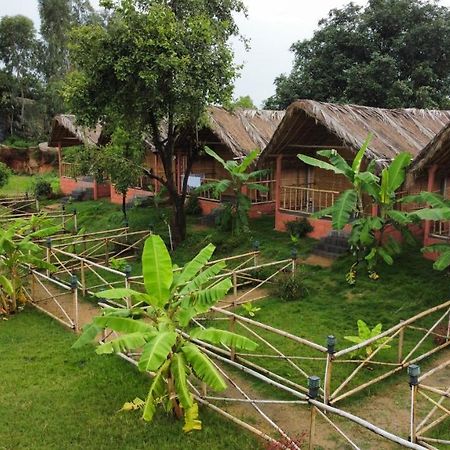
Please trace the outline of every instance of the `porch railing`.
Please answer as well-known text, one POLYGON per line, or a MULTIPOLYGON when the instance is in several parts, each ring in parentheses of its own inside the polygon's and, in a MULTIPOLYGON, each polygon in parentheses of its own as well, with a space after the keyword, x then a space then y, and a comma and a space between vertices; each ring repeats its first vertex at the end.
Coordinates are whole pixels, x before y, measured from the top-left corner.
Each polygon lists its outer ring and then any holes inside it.
POLYGON ((436 237, 442 239, 450 240, 450 221, 432 221, 431 224, 430 230, 430 234, 432 237, 436 237))
POLYGON ((339 195, 339 191, 324 190, 298 186, 281 186, 281 199, 280 208, 289 211, 301 212, 310 214, 332 206, 333 206, 339 195))
POLYGON ((65 162, 61 162, 61 176, 69 178, 76 178, 80 176, 80 168, 78 164, 71 163, 65 162))
POLYGON ((263 180, 261 181, 257 181, 256 183, 267 188, 267 192, 261 192, 255 189, 248 189, 247 194, 253 204, 266 203, 275 202, 275 180, 263 180))

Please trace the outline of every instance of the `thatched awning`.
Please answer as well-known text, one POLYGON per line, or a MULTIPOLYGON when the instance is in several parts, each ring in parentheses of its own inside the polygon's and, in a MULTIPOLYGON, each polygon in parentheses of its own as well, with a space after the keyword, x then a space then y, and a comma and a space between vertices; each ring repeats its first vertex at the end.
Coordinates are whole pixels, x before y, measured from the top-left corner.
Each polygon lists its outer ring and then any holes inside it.
POLYGON ((221 143, 227 146, 236 157, 241 157, 256 149, 263 150, 268 143, 284 116, 284 111, 261 110, 237 109, 233 111, 228 111, 221 107, 212 106, 208 108, 207 113, 209 121, 209 125, 207 128, 217 139, 221 143))
POLYGON ((299 100, 289 106, 283 120, 262 154, 262 159, 272 155, 289 153, 293 154, 300 153, 299 148, 329 148, 335 146, 341 146, 357 152, 370 132, 374 135, 367 152, 368 158, 375 160, 380 168, 401 152, 407 151, 414 157, 425 147, 446 124, 450 123, 450 111, 411 109, 386 109, 354 105, 340 105, 309 100, 299 100))
POLYGON ((450 124, 441 130, 441 132, 435 136, 433 140, 428 143, 416 157, 412 165, 410 170, 414 177, 417 177, 421 175, 429 168, 434 165, 437 165, 440 172, 450 170, 450 124))
POLYGON ((64 114, 58 115, 53 119, 51 131, 48 143, 48 147, 58 147, 59 144, 62 147, 67 147, 79 145, 94 146, 98 145, 101 138, 102 128, 100 124, 97 125, 95 129, 91 129, 77 125, 75 116, 64 114))

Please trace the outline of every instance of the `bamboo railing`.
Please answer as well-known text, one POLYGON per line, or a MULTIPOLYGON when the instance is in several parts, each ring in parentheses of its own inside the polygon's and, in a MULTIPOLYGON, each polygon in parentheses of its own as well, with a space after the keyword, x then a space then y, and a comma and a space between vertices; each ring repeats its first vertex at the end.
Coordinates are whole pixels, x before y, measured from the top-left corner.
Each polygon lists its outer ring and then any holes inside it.
POLYGON ((281 186, 281 197, 280 208, 287 211, 300 212, 310 214, 332 206, 333 206, 339 195, 338 191, 323 190, 300 186, 281 186))

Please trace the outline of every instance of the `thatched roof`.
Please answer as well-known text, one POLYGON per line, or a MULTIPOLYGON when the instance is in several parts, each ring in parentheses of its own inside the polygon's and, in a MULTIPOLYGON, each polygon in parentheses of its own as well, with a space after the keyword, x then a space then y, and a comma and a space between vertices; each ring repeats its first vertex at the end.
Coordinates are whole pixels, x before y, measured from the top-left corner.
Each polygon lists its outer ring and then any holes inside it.
POLYGON ((100 124, 97 125, 95 129, 91 129, 79 126, 76 123, 76 119, 74 115, 62 114, 57 116, 53 119, 51 131, 48 143, 48 147, 57 147, 59 144, 62 147, 66 147, 80 145, 94 146, 98 145, 101 138, 102 128, 100 124))
POLYGON ((426 170, 433 165, 437 165, 440 171, 447 171, 450 167, 450 124, 445 127, 428 143, 417 156, 413 162, 410 170, 414 177, 420 176, 426 170))
POLYGON ((309 100, 299 100, 290 105, 286 111, 284 118, 263 153, 262 158, 272 155, 290 153, 299 153, 299 148, 318 147, 328 148, 332 146, 342 146, 354 151, 359 149, 371 131, 374 135, 367 152, 368 158, 376 160, 380 168, 402 151, 406 151, 416 156, 450 120, 450 111, 413 109, 386 109, 354 105, 340 105, 309 100))
POLYGON ((284 111, 237 109, 233 111, 228 111, 221 107, 212 106, 208 108, 207 113, 209 125, 207 128, 219 141, 227 146, 233 154, 239 157, 244 156, 254 149, 264 149, 267 144, 280 123, 284 115, 284 111))

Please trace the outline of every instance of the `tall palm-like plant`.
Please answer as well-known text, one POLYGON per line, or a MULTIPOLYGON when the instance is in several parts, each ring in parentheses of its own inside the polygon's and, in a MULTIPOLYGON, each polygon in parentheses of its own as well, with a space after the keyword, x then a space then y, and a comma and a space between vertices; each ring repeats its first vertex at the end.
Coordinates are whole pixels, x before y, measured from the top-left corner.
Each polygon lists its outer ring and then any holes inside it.
MULTIPOLYGON (((392 226, 400 230, 409 242, 413 239, 407 227, 413 220, 412 216, 395 208, 397 201, 397 191, 404 182, 406 167, 411 163, 411 157, 409 153, 400 153, 378 176, 375 172, 376 166, 373 160, 364 171, 362 167, 363 160, 371 139, 370 134, 357 153, 351 165, 335 150, 321 150, 316 153, 325 158, 330 162, 299 154, 298 158, 308 164, 323 169, 328 170, 345 177, 350 181, 352 187, 341 194, 333 205, 315 214, 316 218, 331 214, 333 229, 342 230, 346 225, 351 223, 352 227, 349 242, 356 258, 353 268, 362 260, 366 261, 373 277, 378 277, 372 271, 380 259, 389 265, 393 264, 393 258, 400 250, 399 244, 391 238, 384 239, 383 234, 388 226, 392 226), (364 197, 368 197, 377 208, 378 214, 373 216, 364 209, 364 197)), ((349 278, 350 282, 355 282, 351 272, 349 278)))
POLYGON ((29 274, 29 268, 44 268, 52 271, 55 267, 43 260, 43 251, 41 247, 32 241, 35 238, 42 238, 53 234, 61 228, 53 225, 45 220, 38 223, 37 219, 25 220, 20 220, 8 225, 4 228, 0 228, 0 314, 9 314, 16 313, 18 305, 26 302, 25 287, 27 278, 29 274))
POLYGON ((120 336, 99 346, 97 350, 98 355, 143 349, 137 367, 142 371, 155 373, 145 402, 141 401, 127 403, 133 407, 142 407, 144 420, 151 421, 155 413, 157 405, 162 405, 168 411, 173 411, 178 418, 184 416, 185 424, 183 430, 188 431, 202 428, 198 415, 198 407, 189 387, 189 377, 196 378, 218 391, 226 388, 225 382, 207 355, 202 351, 200 343, 221 344, 244 350, 252 351, 258 346, 249 339, 234 333, 214 328, 188 328, 191 321, 195 316, 206 312, 226 295, 232 284, 229 278, 214 282, 214 277, 226 267, 223 262, 207 265, 215 248, 211 243, 180 271, 173 265, 165 244, 159 236, 153 235, 146 240, 142 257, 142 264, 145 289, 144 293, 129 289, 112 289, 97 294, 100 298, 115 299, 127 297, 143 305, 128 310, 122 309, 107 309, 103 316, 95 318, 91 324, 87 326, 74 347, 78 347, 92 341, 102 329, 110 329, 120 334, 120 336))
POLYGON ((239 234, 249 230, 248 214, 251 206, 251 201, 249 197, 243 193, 243 187, 261 192, 267 192, 268 188, 257 182, 258 178, 267 174, 268 170, 259 170, 248 172, 247 170, 257 158, 259 154, 258 150, 251 151, 240 163, 234 160, 225 161, 211 149, 205 146, 205 152, 212 157, 222 165, 228 174, 229 178, 206 184, 202 186, 197 190, 201 192, 211 191, 214 197, 218 198, 230 188, 233 193, 233 202, 225 204, 224 216, 228 216, 231 218, 232 234, 239 234))

